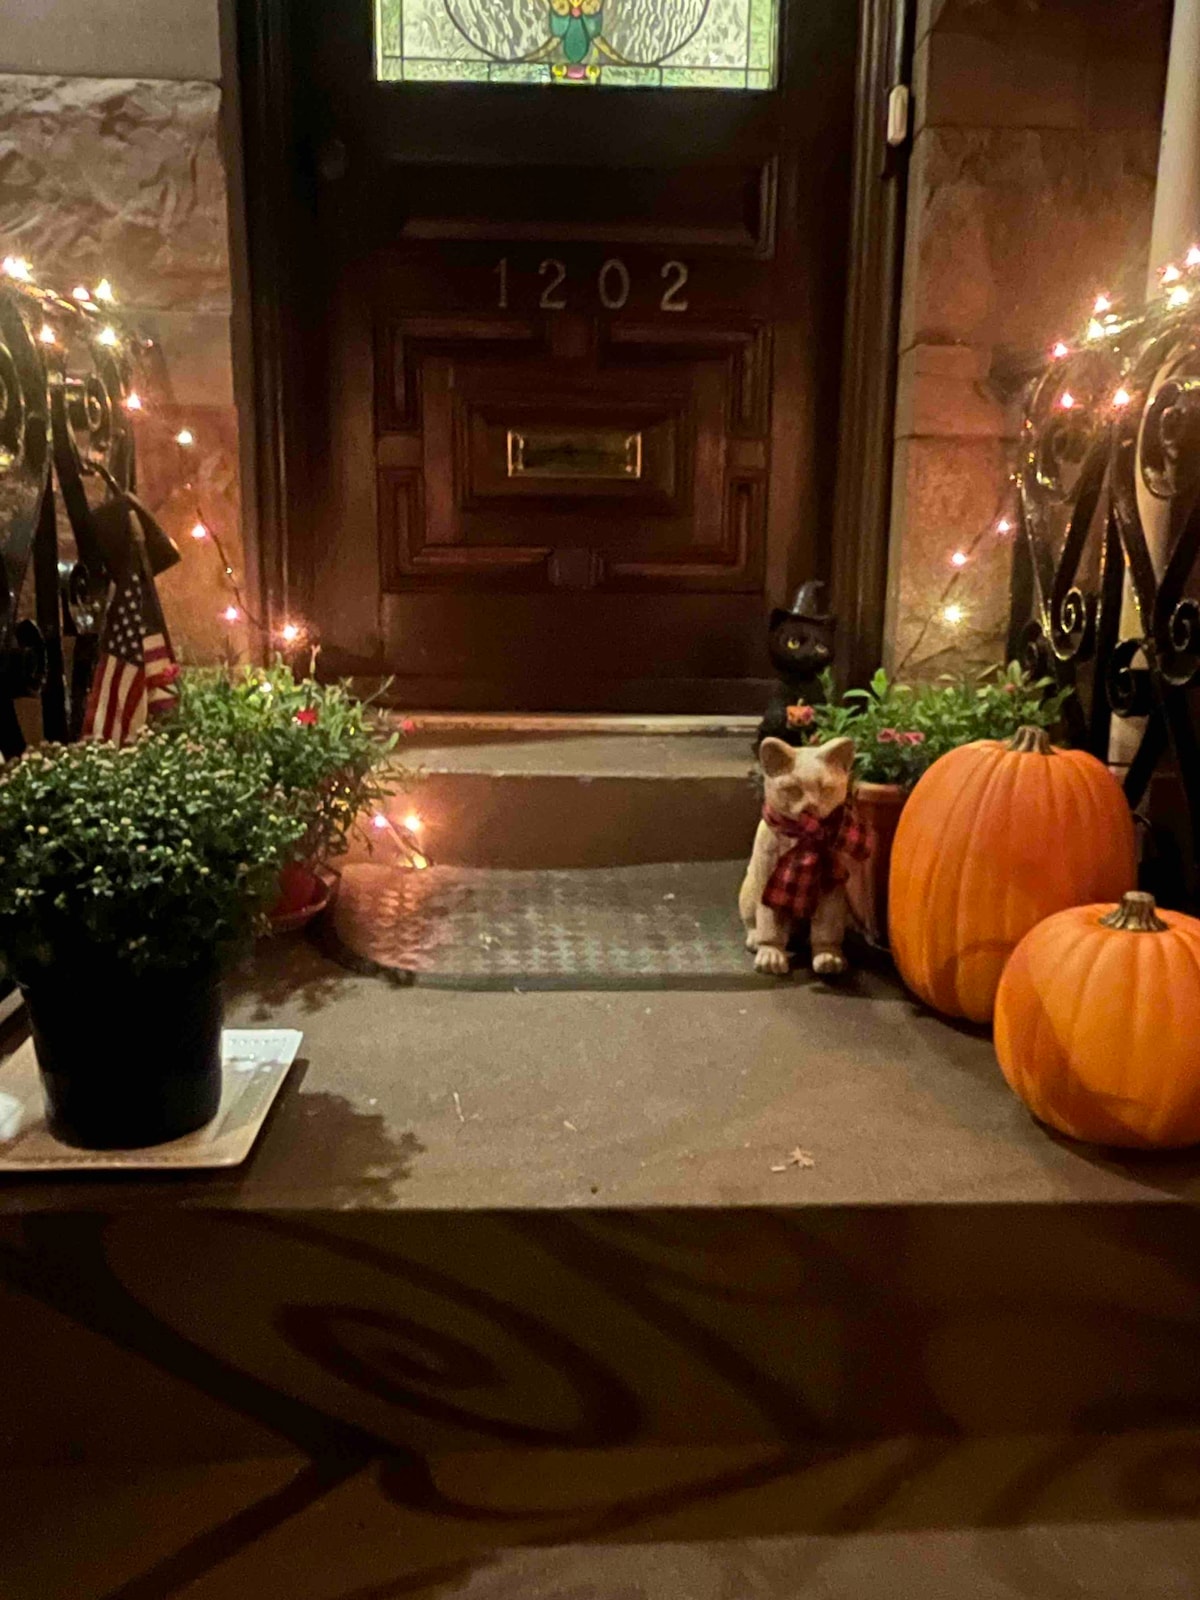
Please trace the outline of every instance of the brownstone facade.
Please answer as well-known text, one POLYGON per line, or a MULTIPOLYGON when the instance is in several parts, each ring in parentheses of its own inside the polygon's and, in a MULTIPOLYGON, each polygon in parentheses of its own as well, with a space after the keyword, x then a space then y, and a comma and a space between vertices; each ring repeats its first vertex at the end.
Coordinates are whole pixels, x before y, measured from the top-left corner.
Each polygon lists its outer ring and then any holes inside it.
POLYGON ((1021 381, 1059 336, 1079 330, 1094 294, 1105 288, 1141 296, 1147 267, 1170 11, 1166 0, 1043 0, 919 0, 914 78, 914 138, 910 176, 893 492, 886 658, 893 669, 924 677, 959 665, 999 661, 1007 622, 1011 542, 990 530, 1013 505, 1007 482, 1021 419, 1021 381), (974 550, 951 594, 964 616, 951 625, 941 615, 955 549, 974 550))
MULTIPOLYGON (((1007 612, 1010 545, 987 531, 1006 508, 1006 481, 1020 418, 1020 380, 1062 331, 1074 329, 1098 288, 1138 292, 1145 276, 1164 77, 1169 0, 919 0, 885 661, 909 675, 1000 658, 1007 612), (954 549, 974 549, 953 593, 964 619, 953 627, 940 617, 954 549)), ((41 279, 62 287, 110 276, 132 321, 157 342, 142 385, 149 405, 141 429, 142 493, 183 545, 185 561, 163 580, 169 617, 184 657, 205 660, 250 642, 218 617, 228 598, 214 552, 187 539, 195 504, 182 485, 173 435, 186 421, 198 437, 198 479, 204 506, 240 568, 244 558, 230 333, 231 291, 216 0, 184 0, 167 13, 152 0, 86 6, 67 0, 47 14, 23 16, 0 43, 0 245, 31 259, 41 279)))
POLYGON ((218 616, 228 597, 215 553, 187 537, 195 519, 195 496, 185 491, 183 462, 173 436, 186 424, 195 434, 194 475, 206 516, 218 528, 237 567, 244 561, 236 418, 230 346, 231 297, 225 167, 219 138, 221 97, 216 0, 191 0, 166 8, 147 0, 87 6, 66 3, 27 9, 6 23, 0 47, 0 248, 29 259, 39 281, 63 291, 109 277, 129 325, 154 342, 137 381, 146 409, 138 420, 139 491, 183 550, 184 562, 161 580, 169 623, 184 659, 212 659, 230 645, 230 629, 218 616))

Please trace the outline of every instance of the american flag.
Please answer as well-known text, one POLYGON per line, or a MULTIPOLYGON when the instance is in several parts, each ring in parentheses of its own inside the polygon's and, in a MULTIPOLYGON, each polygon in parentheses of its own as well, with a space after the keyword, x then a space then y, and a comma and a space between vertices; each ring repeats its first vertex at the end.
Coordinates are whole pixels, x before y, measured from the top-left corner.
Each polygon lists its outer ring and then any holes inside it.
POLYGON ((147 574, 137 554, 110 594, 99 642, 100 653, 84 717, 83 736, 124 744, 150 718, 170 709, 175 703, 174 681, 180 672, 173 656, 152 580, 147 574))

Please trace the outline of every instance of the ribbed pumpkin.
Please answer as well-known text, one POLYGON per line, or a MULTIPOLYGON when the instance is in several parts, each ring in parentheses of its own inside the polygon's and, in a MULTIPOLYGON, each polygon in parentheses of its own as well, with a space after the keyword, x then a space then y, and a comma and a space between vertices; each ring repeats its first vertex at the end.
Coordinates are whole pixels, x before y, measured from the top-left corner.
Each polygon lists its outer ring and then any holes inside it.
POLYGON ((948 752, 920 778, 901 816, 893 848, 889 890, 889 943, 900 974, 913 992, 938 1011, 978 1022, 990 1021, 1000 974, 1015 945, 1034 925, 1067 906, 1118 898, 1136 882, 1133 821, 1121 788, 1101 761, 1082 751, 1053 748, 1044 730, 1026 726, 1008 742, 984 740, 948 752))
POLYGON ((1158 913, 1151 895, 1131 891, 1118 904, 1089 905, 1064 911, 1041 923, 1020 941, 1003 974, 996 1000, 996 1051, 1006 1080, 1037 1118, 1074 1138, 1101 1144, 1142 1148, 1183 1146, 1200 1142, 1200 921, 1171 911, 1158 913))

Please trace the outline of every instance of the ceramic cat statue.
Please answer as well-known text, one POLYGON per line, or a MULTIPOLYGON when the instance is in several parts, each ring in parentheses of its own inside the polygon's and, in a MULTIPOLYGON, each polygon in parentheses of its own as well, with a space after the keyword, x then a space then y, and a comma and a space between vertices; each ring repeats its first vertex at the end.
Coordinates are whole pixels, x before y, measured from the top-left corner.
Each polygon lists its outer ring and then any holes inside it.
POLYGON ((764 805, 746 875, 739 896, 739 908, 758 972, 783 976, 790 971, 789 945, 797 923, 808 922, 814 974, 825 979, 841 976, 849 969, 842 949, 847 917, 845 887, 851 862, 870 854, 870 831, 855 811, 851 780, 855 742, 843 736, 820 745, 794 748, 778 738, 768 737, 760 745, 759 758, 764 780, 764 805))

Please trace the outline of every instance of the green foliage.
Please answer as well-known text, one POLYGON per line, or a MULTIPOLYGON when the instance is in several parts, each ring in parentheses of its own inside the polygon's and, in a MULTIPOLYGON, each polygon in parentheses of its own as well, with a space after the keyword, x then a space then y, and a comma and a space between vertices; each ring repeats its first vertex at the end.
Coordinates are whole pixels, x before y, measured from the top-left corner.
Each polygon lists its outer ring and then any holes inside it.
POLYGON ((257 912, 277 894, 278 869, 293 853, 306 828, 306 817, 273 784, 265 757, 155 731, 124 747, 91 741, 67 747, 41 746, 0 770, 0 963, 21 979, 52 963, 101 960, 119 963, 139 971, 186 966, 214 958, 252 932, 257 912))
POLYGON ((278 660, 268 668, 186 670, 179 681, 179 707, 172 724, 183 737, 205 743, 222 742, 239 753, 263 758, 269 786, 276 786, 307 815, 307 827, 295 858, 316 862, 342 851, 360 811, 387 798, 400 774, 389 766, 389 781, 382 780, 382 767, 398 742, 384 716, 341 684, 320 684, 310 679, 297 680, 288 666, 278 660))
POLYGON ((1025 725, 1050 727, 1059 720, 1068 691, 1053 692, 1052 679, 1031 680, 1014 661, 1006 669, 994 668, 973 679, 944 677, 933 683, 915 686, 892 683, 881 668, 866 689, 850 689, 837 702, 831 672, 820 679, 828 703, 811 707, 812 715, 801 720, 812 729, 811 743, 848 734, 856 740, 856 775, 862 780, 911 786, 932 763, 949 750, 980 739, 1005 739, 1025 725))

